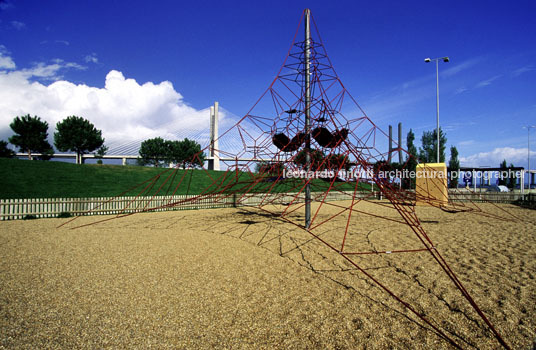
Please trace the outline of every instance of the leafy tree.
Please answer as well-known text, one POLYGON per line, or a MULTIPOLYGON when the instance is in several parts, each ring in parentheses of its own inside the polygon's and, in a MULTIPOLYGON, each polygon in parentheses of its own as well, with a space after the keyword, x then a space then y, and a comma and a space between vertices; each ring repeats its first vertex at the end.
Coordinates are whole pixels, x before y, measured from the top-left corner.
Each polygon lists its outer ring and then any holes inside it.
POLYGON ((415 159, 415 163, 416 165, 417 149, 415 145, 414 146, 415 135, 412 130, 411 128, 407 135, 407 141, 406 139, 407 146, 407 150, 410 156, 415 159))
MULTIPOLYGON (((432 131, 424 131, 421 140, 422 148, 419 149, 419 161, 426 163, 437 163, 437 131, 436 129, 432 131)), ((440 156, 439 163, 445 162, 446 157, 445 154, 447 139, 445 134, 440 127, 439 131, 440 133, 440 156)))
POLYGON ((273 162, 261 161, 263 162, 258 162, 255 167, 255 171, 260 174, 272 175, 276 175, 278 176, 283 174, 284 167, 284 163, 280 162, 273 162))
POLYGON ((94 155, 97 159, 101 159, 105 156, 108 151, 109 148, 107 146, 101 145, 97 150, 94 155))
POLYGON ((181 164, 183 168, 190 167, 202 167, 205 161, 205 154, 201 152, 201 148, 200 144, 193 140, 188 140, 190 139, 186 138, 181 141, 166 141, 167 145, 168 153, 166 159, 177 164, 181 164))
POLYGON ((502 185, 506 186, 510 188, 514 188, 516 184, 516 177, 513 173, 512 167, 513 169, 514 167, 515 166, 511 163, 508 167, 506 160, 502 160, 504 161, 500 163, 500 173, 498 181, 498 185, 502 185))
POLYGON ((103 164, 103 162, 102 160, 109 148, 106 146, 102 145, 102 146, 98 148, 94 155, 97 160, 97 164, 103 164))
POLYGON ((36 116, 32 117, 28 114, 21 117, 17 116, 10 125, 11 128, 15 134, 9 138, 9 142, 18 147, 21 152, 26 152, 29 159, 32 159, 32 153, 41 153, 43 154, 42 158, 45 159, 53 153, 51 145, 47 140, 48 134, 48 123, 36 116))
POLYGON ((398 163, 390 163, 386 160, 382 160, 375 163, 374 162, 373 169, 374 175, 376 179, 375 181, 383 182, 386 183, 391 181, 392 179, 388 178, 387 175, 393 171, 396 171, 396 167, 398 166, 398 163))
POLYGON ((504 161, 500 163, 500 169, 501 175, 500 173, 498 185, 503 185, 503 186, 507 184, 507 176, 503 174, 508 171, 507 163, 506 160, 502 160, 504 161))
POLYGON ((168 160, 170 152, 169 149, 169 142, 167 142, 163 139, 159 137, 143 141, 139 150, 139 157, 138 162, 143 165, 152 165, 157 167, 163 162, 168 160))
POLYGON ((82 155, 94 151, 103 145, 104 141, 101 130, 96 129, 92 123, 83 118, 75 116, 70 116, 56 124, 56 131, 54 134, 54 143, 57 149, 61 151, 72 151, 77 153, 77 163, 82 163, 82 155))
POLYGON ((189 167, 202 167, 205 161, 205 154, 201 152, 201 145, 193 140, 186 139, 179 141, 171 141, 156 137, 158 138, 149 139, 142 142, 139 152, 140 157, 137 161, 143 165, 149 164, 157 167, 165 162, 173 162, 180 165, 184 168, 189 167))
MULTIPOLYGON (((323 152, 315 149, 310 150, 311 171, 320 171, 326 169, 326 163, 328 163, 324 161, 325 156, 323 152)), ((300 167, 301 169, 306 170, 306 151, 307 150, 303 149, 298 152, 294 158, 294 163, 300 167)))
MULTIPOLYGON (((512 189, 514 189, 516 185, 516 177, 513 173, 513 169, 512 172, 511 176, 508 177, 508 182, 507 186, 512 189)), ((514 165, 512 162, 509 167, 511 169, 515 168, 514 167, 514 165)))
POLYGON ((457 176, 453 176, 452 173, 455 172, 459 174, 460 165, 459 163, 458 156, 459 154, 456 147, 455 146, 451 146, 450 151, 450 158, 448 168, 450 169, 451 175, 450 187, 453 188, 457 188, 458 186, 458 182, 459 180, 457 176))
POLYGON ((351 165, 349 161, 347 156, 340 154, 331 154, 327 156, 327 161, 326 168, 329 170, 337 171, 342 170, 347 171, 350 169, 351 165))
MULTIPOLYGON (((310 150, 311 167, 311 171, 316 171, 331 170, 337 173, 339 170, 348 171, 352 165, 347 156, 340 154, 330 154, 326 156, 322 151, 314 149, 310 150)), ((301 169, 305 170, 306 166, 306 153, 305 149, 300 150, 294 158, 294 163, 298 165, 301 169)))
POLYGON ((49 160, 53 157, 54 153, 54 151, 51 145, 47 142, 44 146, 43 144, 43 148, 40 153, 42 153, 36 157, 36 159, 41 160, 49 160))
POLYGON ((15 152, 9 148, 8 149, 8 144, 6 141, 2 140, 0 140, 0 158, 12 158, 15 156, 15 152))
POLYGON ((418 156, 420 162, 428 163, 432 162, 431 158, 433 155, 433 151, 434 139, 431 131, 424 131, 422 136, 421 139, 421 143, 422 147, 419 148, 419 152, 418 156))
MULTIPOLYGON (((407 135, 406 146, 407 144, 407 150, 409 154, 406 162, 406 166, 409 172, 415 172, 418 161, 417 154, 417 149, 414 144, 415 136, 411 128, 407 135)), ((415 188, 415 179, 411 177, 403 178, 403 188, 415 188)))

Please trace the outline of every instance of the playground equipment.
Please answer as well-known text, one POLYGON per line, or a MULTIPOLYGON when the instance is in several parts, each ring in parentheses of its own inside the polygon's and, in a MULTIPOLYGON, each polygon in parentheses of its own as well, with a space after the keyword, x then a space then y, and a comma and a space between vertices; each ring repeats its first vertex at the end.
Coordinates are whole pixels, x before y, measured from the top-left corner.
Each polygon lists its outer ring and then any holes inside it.
MULTIPOLYGON (((398 143, 392 144, 392 138, 376 126, 345 88, 331 64, 310 12, 306 8, 288 54, 276 77, 252 108, 230 129, 221 134, 204 152, 218 155, 224 171, 212 172, 207 169, 182 171, 172 168, 128 191, 134 198, 147 197, 146 205, 132 208, 133 201, 125 203, 125 209, 115 217, 96 220, 93 224, 127 216, 135 212, 152 211, 210 197, 212 201, 226 202, 230 197, 236 205, 248 206, 277 217, 304 230, 399 303, 438 336, 457 348, 462 348, 453 335, 427 315, 406 301, 389 286, 363 267, 359 258, 373 255, 390 254, 418 254, 419 259, 428 258, 440 267, 444 277, 466 302, 501 346, 509 348, 500 334, 480 308, 443 257, 423 227, 415 210, 416 202, 451 211, 472 211, 479 215, 499 220, 517 220, 515 216, 505 211, 500 215, 487 213, 475 206, 449 202, 445 195, 446 187, 444 182, 418 182, 416 192, 396 184, 383 174, 393 171, 389 162, 391 152, 397 151, 401 160, 400 169, 407 169, 410 156, 398 143), (398 223, 412 239, 413 246, 371 251, 353 250, 352 241, 355 235, 350 230, 352 219, 361 214, 398 223), (180 188, 189 191, 195 171, 202 171, 213 180, 211 185, 192 198, 181 201, 170 200, 165 205, 151 206, 151 197, 158 195, 174 195, 180 188), (398 218, 384 217, 359 208, 359 204, 364 200, 390 209, 398 218), (315 181, 314 177, 307 176, 289 179, 283 174, 290 172, 308 174, 318 170, 330 170, 336 175, 324 181, 315 181), (321 233, 326 224, 336 218, 341 219, 346 223, 328 235, 321 233), (337 193, 350 204, 345 205, 325 200, 329 193, 337 193), (242 145, 237 152, 231 153, 218 146, 233 141, 242 145), (371 182, 385 200, 377 203, 377 194, 369 189, 371 182), (338 208, 337 214, 325 215, 326 208, 338 208), (258 159, 270 160, 264 166, 256 169, 258 159), (303 216, 294 215, 303 211, 303 216), (337 175, 346 172, 343 177, 337 175)), ((438 171, 428 164, 422 164, 420 170, 427 172, 438 171)))
POLYGON ((447 170, 445 163, 427 163, 425 164, 418 164, 416 168, 416 205, 448 205, 447 170))

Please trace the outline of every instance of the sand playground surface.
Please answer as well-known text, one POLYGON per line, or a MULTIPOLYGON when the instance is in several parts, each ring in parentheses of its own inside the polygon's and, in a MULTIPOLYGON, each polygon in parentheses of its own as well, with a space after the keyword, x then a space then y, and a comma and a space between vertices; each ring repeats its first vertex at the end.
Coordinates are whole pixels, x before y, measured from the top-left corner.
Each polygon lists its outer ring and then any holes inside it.
MULTIPOLYGON (((218 348, 277 349, 451 349, 450 344, 336 253, 298 227, 256 209, 228 208, 139 214, 77 229, 55 228, 69 219, 47 219, 0 222, 0 348, 159 348, 207 349, 218 348)), ((500 205, 523 220, 503 221, 469 213, 447 213, 432 207, 418 207, 417 212, 428 235, 485 314, 513 349, 532 349, 536 336, 536 211, 508 205, 500 205)), ((483 322, 426 251, 411 253, 364 255, 354 259, 359 265, 437 325, 464 349, 496 349, 501 347, 483 322)), ((345 251, 410 249, 422 247, 408 228, 395 222, 356 214, 351 221, 345 251)), ((343 214, 314 231, 328 242, 340 242, 347 218, 343 214)), ((359 203, 367 210, 389 218, 400 218, 395 211, 370 203, 359 203)), ((87 223, 105 217, 80 217, 69 225, 87 223)), ((485 211, 492 212, 499 210, 496 205, 482 204, 485 211)), ((297 221, 302 213, 295 212, 297 221)))

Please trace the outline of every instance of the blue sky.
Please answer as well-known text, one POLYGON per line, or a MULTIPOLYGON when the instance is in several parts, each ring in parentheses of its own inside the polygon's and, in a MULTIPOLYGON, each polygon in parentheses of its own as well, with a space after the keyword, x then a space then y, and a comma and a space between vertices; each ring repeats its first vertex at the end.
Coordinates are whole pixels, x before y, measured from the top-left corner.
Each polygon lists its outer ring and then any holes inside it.
MULTIPOLYGON (((184 119, 185 130, 196 130, 205 125, 206 109, 218 100, 228 121, 245 114, 274 78, 288 50, 304 8, 310 8, 334 67, 346 87, 373 121, 385 131, 389 124, 404 123, 404 136, 411 127, 419 139, 423 131, 435 128, 435 65, 424 62, 424 58, 450 56, 450 63, 440 63, 440 123, 447 132, 448 144, 457 146, 464 164, 495 167, 503 159, 520 166, 527 166, 527 132, 521 125, 536 124, 536 1, 261 1, 42 1, 6 0, 0 2, 0 137, 5 140, 10 134, 8 125, 15 115, 36 114, 51 125, 71 114, 81 115, 102 129, 108 141, 125 142, 160 134, 173 119, 184 119)), ((531 147, 531 163, 536 165, 536 132, 533 128, 531 147)))

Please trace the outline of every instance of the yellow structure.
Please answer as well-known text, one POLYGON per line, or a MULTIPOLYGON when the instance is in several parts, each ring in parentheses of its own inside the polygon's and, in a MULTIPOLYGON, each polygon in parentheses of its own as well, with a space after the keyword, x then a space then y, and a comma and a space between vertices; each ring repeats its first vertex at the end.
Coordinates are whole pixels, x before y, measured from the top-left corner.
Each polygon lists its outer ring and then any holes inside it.
POLYGON ((434 206, 443 205, 448 203, 447 176, 447 169, 445 163, 425 163, 421 164, 418 164, 416 168, 416 205, 430 205, 434 206))

